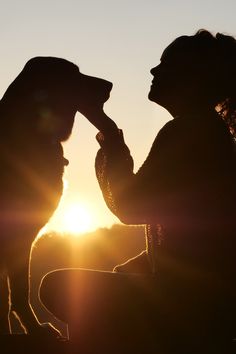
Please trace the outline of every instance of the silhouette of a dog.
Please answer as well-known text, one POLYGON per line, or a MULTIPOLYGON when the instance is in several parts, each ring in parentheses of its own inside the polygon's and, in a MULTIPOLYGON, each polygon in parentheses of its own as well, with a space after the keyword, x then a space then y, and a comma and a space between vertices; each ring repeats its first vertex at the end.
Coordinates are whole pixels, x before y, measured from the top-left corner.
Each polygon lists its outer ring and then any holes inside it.
POLYGON ((81 74, 76 65, 63 59, 50 57, 37 57, 28 61, 22 71, 9 87, 0 102, 0 124, 1 128, 0 151, 1 168, 0 173, 0 188, 1 192, 0 207, 0 302, 0 333, 11 333, 9 315, 12 311, 18 319, 26 334, 51 332, 59 334, 50 324, 40 324, 29 303, 29 261, 32 242, 39 231, 46 224, 58 205, 63 189, 63 183, 62 179, 64 167, 68 162, 64 157, 61 142, 65 141, 70 136, 76 112, 85 99, 90 95, 92 101, 100 99, 104 101, 108 98, 111 84, 103 80, 81 74), (99 89, 106 84, 107 90, 99 89))

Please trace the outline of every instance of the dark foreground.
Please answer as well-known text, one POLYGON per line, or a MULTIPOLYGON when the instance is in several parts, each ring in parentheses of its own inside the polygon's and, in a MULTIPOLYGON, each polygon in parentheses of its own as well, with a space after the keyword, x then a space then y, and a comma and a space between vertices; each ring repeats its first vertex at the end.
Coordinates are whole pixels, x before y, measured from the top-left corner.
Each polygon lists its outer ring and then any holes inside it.
POLYGON ((187 348, 176 348, 173 342, 171 346, 173 349, 167 351, 162 348, 156 348, 150 347, 148 343, 142 345, 144 347, 135 347, 135 345, 124 343, 113 343, 112 346, 108 343, 104 343, 102 348, 97 346, 97 343, 93 343, 93 338, 92 334, 88 342, 87 348, 81 346, 77 343, 72 343, 66 339, 62 340, 57 340, 50 338, 42 338, 20 334, 16 335, 4 335, 0 336, 0 354, 12 354, 16 353, 29 354, 98 354, 171 354, 236 354, 236 343, 231 343, 230 347, 221 347, 212 345, 210 348, 208 347, 203 348, 199 351, 197 343, 192 343, 191 347, 187 348))

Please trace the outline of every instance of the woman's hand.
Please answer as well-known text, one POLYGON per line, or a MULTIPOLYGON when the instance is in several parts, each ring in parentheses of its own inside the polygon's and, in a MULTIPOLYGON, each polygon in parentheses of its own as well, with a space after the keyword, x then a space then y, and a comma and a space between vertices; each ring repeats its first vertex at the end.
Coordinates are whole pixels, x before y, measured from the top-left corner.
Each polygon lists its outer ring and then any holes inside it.
POLYGON ((105 135, 112 133, 112 132, 117 133, 118 133, 118 128, 114 121, 105 114, 103 110, 103 107, 93 107, 88 113, 87 111, 86 117, 90 122, 92 124, 100 131, 105 135))

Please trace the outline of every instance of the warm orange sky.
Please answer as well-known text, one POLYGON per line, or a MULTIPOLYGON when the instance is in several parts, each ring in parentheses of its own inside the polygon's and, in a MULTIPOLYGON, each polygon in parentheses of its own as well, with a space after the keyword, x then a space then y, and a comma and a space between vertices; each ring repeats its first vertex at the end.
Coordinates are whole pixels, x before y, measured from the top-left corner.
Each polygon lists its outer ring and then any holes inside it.
MULTIPOLYGON (((16 76, 29 58, 39 55, 47 55, 63 57, 79 65, 82 72, 106 78, 115 83, 110 100, 106 105, 106 111, 124 131, 125 137, 135 161, 135 169, 139 168, 146 156, 157 132, 170 117, 163 109, 148 101, 147 96, 151 81, 150 68, 158 64, 162 51, 176 37, 183 34, 193 34, 200 28, 225 32, 236 36, 236 26, 235 22, 236 4, 235 0, 220 2, 213 0, 184 1, 138 0, 39 0, 1 0, 0 27, 1 58, 0 75, 0 93, 4 93, 7 87, 16 76)), ((68 186, 56 215, 50 224, 51 228, 60 228, 67 208, 72 204, 77 205, 74 218, 82 225, 87 217, 83 209, 87 209, 90 219, 90 227, 109 226, 118 220, 107 210, 96 181, 94 169, 94 160, 98 145, 95 139, 96 130, 78 113, 71 138, 65 145, 65 155, 70 161, 65 176, 68 182, 68 186)))

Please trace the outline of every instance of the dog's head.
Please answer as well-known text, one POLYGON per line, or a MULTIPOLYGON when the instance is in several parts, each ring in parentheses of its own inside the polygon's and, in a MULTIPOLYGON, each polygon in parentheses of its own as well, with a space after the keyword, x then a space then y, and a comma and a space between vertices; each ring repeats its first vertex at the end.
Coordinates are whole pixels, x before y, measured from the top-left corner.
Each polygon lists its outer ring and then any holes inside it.
POLYGON ((11 118, 17 126, 23 125, 27 124, 27 128, 34 131, 36 129, 39 134, 51 136, 55 139, 62 141, 66 140, 69 136, 71 132, 75 115, 80 105, 83 101, 88 99, 88 96, 92 96, 91 103, 93 99, 103 102, 108 98, 112 85, 108 82, 104 80, 82 74, 79 70, 78 66, 64 59, 52 57, 36 57, 29 60, 21 72, 8 88, 1 101, 1 105, 6 113, 10 112, 11 118))

